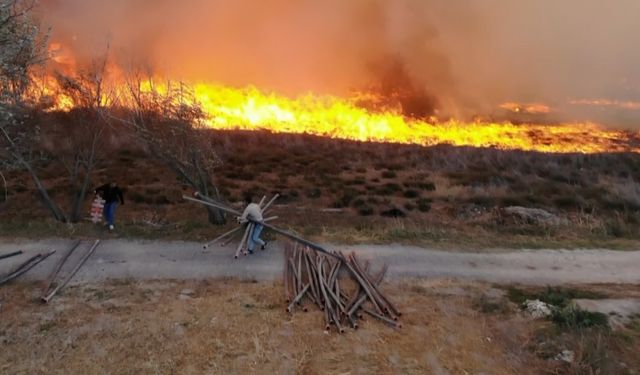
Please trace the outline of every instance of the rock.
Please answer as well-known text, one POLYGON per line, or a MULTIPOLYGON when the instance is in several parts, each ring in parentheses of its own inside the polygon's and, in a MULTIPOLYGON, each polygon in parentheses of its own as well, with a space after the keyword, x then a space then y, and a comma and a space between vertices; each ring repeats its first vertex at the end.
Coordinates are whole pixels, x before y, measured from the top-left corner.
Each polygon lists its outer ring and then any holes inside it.
POLYGON ((545 318, 551 315, 552 313, 550 306, 544 302, 537 300, 526 300, 523 305, 525 306, 526 310, 532 317, 536 319, 545 318))
POLYGON ((185 289, 181 290, 180 294, 182 295, 191 296, 192 296, 196 293, 191 289, 185 289))
POLYGON ((544 210, 535 208, 530 208, 518 206, 512 206, 501 209, 504 214, 516 217, 530 224, 562 225, 569 223, 567 219, 558 217, 558 216, 544 210))
POLYGON ((575 359, 575 354, 573 351, 567 350, 563 350, 562 352, 557 355, 554 359, 556 360, 563 361, 569 363, 573 363, 575 359))

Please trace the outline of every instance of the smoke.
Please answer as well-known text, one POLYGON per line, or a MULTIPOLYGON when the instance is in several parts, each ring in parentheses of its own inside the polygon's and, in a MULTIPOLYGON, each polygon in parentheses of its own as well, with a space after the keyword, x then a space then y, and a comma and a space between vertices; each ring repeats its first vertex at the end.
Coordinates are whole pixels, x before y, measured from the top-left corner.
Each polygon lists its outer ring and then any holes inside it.
POLYGON ((148 65, 159 74, 192 81, 212 81, 237 86, 252 85, 290 95, 312 92, 341 95, 353 90, 390 81, 386 75, 390 71, 399 73, 401 87, 427 99, 444 115, 460 117, 492 113, 500 103, 509 101, 546 103, 556 109, 559 116, 574 120, 591 119, 619 126, 640 123, 640 111, 571 105, 572 100, 605 98, 609 100, 632 101, 640 99, 640 50, 636 45, 640 30, 640 3, 636 0, 547 0, 525 1, 501 0, 469 0, 457 2, 441 0, 185 0, 41 0, 41 17, 44 24, 52 27, 52 40, 63 44, 80 63, 103 53, 109 41, 113 59, 124 67, 132 63, 148 65))

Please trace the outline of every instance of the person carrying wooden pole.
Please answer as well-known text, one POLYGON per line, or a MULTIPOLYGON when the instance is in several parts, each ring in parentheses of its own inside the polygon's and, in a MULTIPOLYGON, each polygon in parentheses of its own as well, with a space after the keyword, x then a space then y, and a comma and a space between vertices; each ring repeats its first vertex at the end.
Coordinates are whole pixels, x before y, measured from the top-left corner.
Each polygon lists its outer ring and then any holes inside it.
POLYGON ((264 227, 263 222, 262 210, 259 204, 253 203, 253 199, 251 195, 245 195, 245 202, 247 205, 244 211, 240 217, 238 217, 238 222, 245 224, 250 221, 256 223, 252 227, 247 239, 247 246, 249 254, 253 254, 256 245, 260 245, 263 251, 266 247, 266 242, 259 237, 264 227))

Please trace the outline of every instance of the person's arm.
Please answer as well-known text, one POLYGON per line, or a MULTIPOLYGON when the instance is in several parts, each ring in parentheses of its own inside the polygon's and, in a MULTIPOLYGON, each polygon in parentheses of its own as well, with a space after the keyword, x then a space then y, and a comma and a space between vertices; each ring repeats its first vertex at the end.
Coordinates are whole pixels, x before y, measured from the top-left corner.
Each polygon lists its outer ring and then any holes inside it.
POLYGON ((242 214, 238 219, 239 222, 242 223, 246 223, 247 221, 247 217, 249 213, 249 206, 250 208, 249 204, 245 209, 242 214))
POLYGON ((118 188, 118 196, 120 200, 122 206, 123 204, 124 206, 124 202, 123 193, 122 189, 118 188))

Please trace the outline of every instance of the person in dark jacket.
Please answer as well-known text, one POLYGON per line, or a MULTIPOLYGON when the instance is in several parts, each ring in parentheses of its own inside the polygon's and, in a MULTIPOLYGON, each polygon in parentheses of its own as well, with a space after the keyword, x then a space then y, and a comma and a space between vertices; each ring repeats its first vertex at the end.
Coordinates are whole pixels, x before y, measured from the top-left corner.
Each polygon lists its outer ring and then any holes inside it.
POLYGON ((108 225, 110 231, 114 229, 115 215, 115 211, 119 201, 124 206, 123 191, 119 188, 115 182, 111 182, 95 189, 95 194, 100 194, 105 201, 103 213, 108 225))

